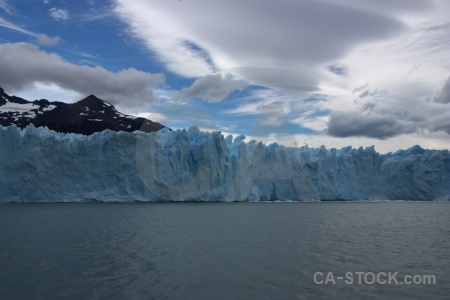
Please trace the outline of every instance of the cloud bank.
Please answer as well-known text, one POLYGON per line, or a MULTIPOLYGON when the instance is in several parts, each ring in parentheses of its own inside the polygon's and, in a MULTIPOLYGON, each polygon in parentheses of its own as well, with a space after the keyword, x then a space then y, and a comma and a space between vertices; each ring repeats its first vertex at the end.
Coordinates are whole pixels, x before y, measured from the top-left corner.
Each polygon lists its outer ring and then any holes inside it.
POLYGON ((442 110, 441 104, 431 104, 419 102, 403 109, 392 109, 392 107, 387 107, 392 110, 387 110, 386 107, 379 107, 371 103, 362 106, 360 110, 348 111, 340 111, 334 112, 330 115, 329 120, 324 132, 330 136, 343 138, 350 137, 365 137, 378 139, 382 140, 392 138, 401 135, 416 133, 421 134, 425 133, 444 132, 450 135, 450 110, 442 110), (432 119, 427 116, 434 116, 432 119))
POLYGON ((116 104, 132 108, 154 101, 152 89, 155 85, 164 83, 163 75, 146 73, 132 68, 113 73, 101 67, 92 67, 76 65, 65 61, 55 54, 42 51, 36 46, 28 43, 16 43, 0 45, 0 65, 2 70, 0 74, 0 86, 9 91, 15 91, 24 89, 36 82, 54 84, 62 88, 78 92, 82 95, 92 94, 116 104))

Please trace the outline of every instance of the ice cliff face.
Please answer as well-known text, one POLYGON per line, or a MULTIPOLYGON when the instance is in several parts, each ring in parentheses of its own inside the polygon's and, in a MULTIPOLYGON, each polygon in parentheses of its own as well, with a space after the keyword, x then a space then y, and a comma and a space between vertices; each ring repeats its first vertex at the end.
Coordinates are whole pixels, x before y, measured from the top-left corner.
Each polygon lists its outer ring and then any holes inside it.
POLYGON ((234 139, 230 136, 224 138, 219 132, 205 133, 196 129, 170 131, 166 128, 156 132, 116 132, 108 130, 89 136, 59 133, 41 127, 37 129, 31 124, 23 130, 14 126, 0 127, 0 201, 159 201, 163 200, 180 201, 196 200, 208 201, 319 200, 403 199, 408 200, 450 200, 450 156, 448 150, 424 150, 418 146, 383 155, 376 152, 373 147, 354 149, 350 147, 339 150, 334 149, 290 148, 273 144, 266 146, 258 142, 243 143, 243 135, 234 139))

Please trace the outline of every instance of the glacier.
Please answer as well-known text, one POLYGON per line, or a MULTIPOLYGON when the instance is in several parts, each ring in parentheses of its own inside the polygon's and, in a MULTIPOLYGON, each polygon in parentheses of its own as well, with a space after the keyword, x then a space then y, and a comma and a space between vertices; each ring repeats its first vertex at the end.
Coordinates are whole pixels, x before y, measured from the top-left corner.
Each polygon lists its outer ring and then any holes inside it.
POLYGON ((118 132, 107 130, 89 135, 59 133, 44 127, 37 128, 32 124, 23 129, 14 126, 0 127, 0 202, 77 202, 96 201, 115 202, 142 201, 146 202, 167 201, 262 201, 281 200, 304 201, 345 200, 450 200, 450 156, 448 150, 425 150, 418 146, 381 155, 373 147, 334 149, 302 147, 285 147, 275 143, 268 145, 256 141, 244 142, 245 136, 224 136, 219 132, 202 132, 196 127, 172 131, 166 128, 155 132, 118 132))

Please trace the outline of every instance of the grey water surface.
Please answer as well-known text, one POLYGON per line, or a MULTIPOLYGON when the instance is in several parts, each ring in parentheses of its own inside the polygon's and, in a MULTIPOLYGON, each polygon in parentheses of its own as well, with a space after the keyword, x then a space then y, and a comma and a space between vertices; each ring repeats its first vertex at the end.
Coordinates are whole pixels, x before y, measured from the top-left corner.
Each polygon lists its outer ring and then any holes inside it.
MULTIPOLYGON (((318 203, 175 203, 131 204, 90 203, 0 204, 0 299, 450 299, 450 202, 324 202, 318 203), (405 275, 434 275, 435 284, 402 284, 405 275), (353 283, 336 278, 345 276, 348 271, 352 275, 353 283), (396 273, 396 281, 387 282, 389 272, 396 273), (381 282, 371 280, 378 275, 381 282)), ((415 277, 417 282, 424 277, 415 277)))

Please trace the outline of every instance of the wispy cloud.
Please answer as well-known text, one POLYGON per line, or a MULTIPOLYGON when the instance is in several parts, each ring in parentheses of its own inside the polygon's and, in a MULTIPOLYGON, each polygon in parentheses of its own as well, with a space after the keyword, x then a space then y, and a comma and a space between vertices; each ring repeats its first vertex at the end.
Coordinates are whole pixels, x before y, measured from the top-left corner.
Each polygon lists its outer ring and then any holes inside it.
POLYGON ((284 111, 290 112, 290 106, 293 102, 298 100, 290 96, 286 95, 279 91, 272 89, 266 89, 258 89, 253 91, 246 97, 241 98, 237 107, 225 110, 223 113, 226 114, 243 116, 259 114, 262 108, 272 105, 274 103, 282 103, 284 111))
POLYGON ((0 9, 1 9, 6 12, 6 13, 10 15, 14 15, 15 14, 14 9, 8 2, 4 0, 0 0, 0 9))
POLYGON ((95 10, 87 13, 83 15, 78 18, 78 21, 85 22, 91 22, 106 19, 111 18, 115 18, 117 17, 113 10, 109 9, 105 9, 107 10, 99 11, 95 10))
POLYGON ((0 17, 0 27, 8 28, 8 29, 16 31, 30 36, 37 37, 38 37, 38 34, 32 31, 25 29, 24 28, 6 20, 0 17))
POLYGON ((118 1, 115 11, 120 18, 129 24, 132 34, 143 40, 145 44, 166 66, 171 71, 177 74, 187 77, 200 77, 205 76, 214 72, 213 66, 209 63, 204 51, 193 46, 192 40, 187 37, 180 36, 180 33, 183 29, 179 22, 176 22, 161 10, 155 9, 146 3, 139 1, 118 1))
POLYGON ((65 49, 66 52, 79 56, 83 57, 87 59, 93 60, 97 60, 98 58, 97 56, 84 52, 72 49, 65 49))
MULTIPOLYGON (((52 37, 45 34, 40 34, 30 30, 24 28, 5 19, 0 17, 0 27, 8 28, 9 29, 27 35, 31 36, 36 38, 36 42, 40 45, 45 46, 53 46, 58 44, 62 41, 60 37, 56 36, 52 37)), ((4 9, 8 14, 13 14, 13 9, 6 1, 0 0, 0 8, 4 9)))
POLYGON ((248 86, 248 82, 241 79, 236 79, 230 74, 223 75, 221 74, 211 74, 213 75, 208 75, 195 81, 190 87, 183 88, 177 96, 176 99, 181 100, 186 100, 195 98, 199 98, 209 102, 217 102, 221 101, 231 93, 235 91, 240 91, 244 89, 248 86))

